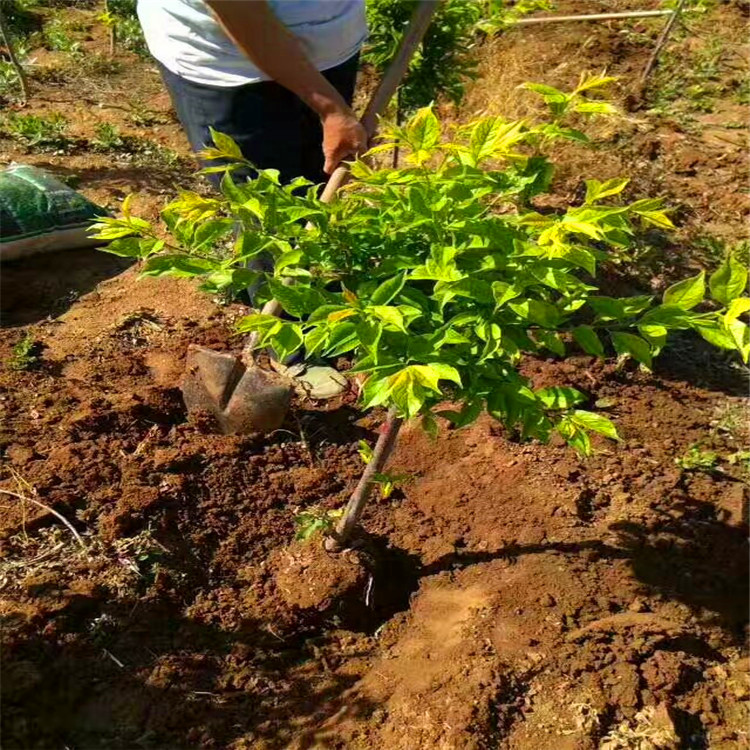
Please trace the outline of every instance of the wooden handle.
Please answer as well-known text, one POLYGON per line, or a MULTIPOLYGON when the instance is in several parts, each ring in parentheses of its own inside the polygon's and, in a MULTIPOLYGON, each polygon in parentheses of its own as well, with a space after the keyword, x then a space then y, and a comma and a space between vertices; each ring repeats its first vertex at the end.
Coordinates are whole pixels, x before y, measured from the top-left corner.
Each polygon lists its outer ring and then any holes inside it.
MULTIPOLYGON (((370 99, 363 115, 360 120, 368 136, 368 140, 372 138, 377 130, 378 118, 384 111, 397 89, 407 69, 414 52, 421 42, 441 0, 421 0, 415 9, 406 32, 393 59, 370 99)), ((321 201, 327 203, 332 201, 340 187, 347 183, 350 176, 348 168, 341 164, 331 175, 321 195, 321 201)))
MULTIPOLYGON (((441 0, 420 0, 413 14, 406 32, 393 59, 369 101, 361 120, 370 140, 377 129, 378 119, 395 93, 407 69, 414 52, 421 42, 441 0)), ((350 177, 348 166, 340 165, 334 171, 327 182, 319 200, 325 203, 331 202, 340 188, 347 183, 350 177)), ((273 299, 267 302, 261 310, 263 314, 278 316, 282 313, 281 305, 273 299)), ((252 333, 243 350, 243 358, 249 357, 257 339, 252 333)), ((292 279, 288 277, 281 281, 290 286, 292 279)))

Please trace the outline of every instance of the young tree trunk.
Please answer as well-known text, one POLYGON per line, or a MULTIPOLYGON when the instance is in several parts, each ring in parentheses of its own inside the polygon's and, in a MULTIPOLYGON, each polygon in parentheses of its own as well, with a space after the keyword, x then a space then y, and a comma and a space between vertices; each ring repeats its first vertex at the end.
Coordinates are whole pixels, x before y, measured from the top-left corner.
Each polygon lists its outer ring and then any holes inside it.
POLYGON ((22 94, 24 104, 29 100, 29 87, 25 72, 15 52, 15 48, 13 42, 5 17, 0 6, 0 35, 7 50, 10 61, 17 73, 22 94))
POLYGON ((325 545, 328 551, 340 551, 345 547, 353 531, 356 527, 376 482, 376 475, 382 472, 394 447, 403 419, 397 416, 396 408, 390 408, 380 435, 374 449, 372 458, 365 468, 359 482, 348 503, 344 514, 337 525, 333 536, 327 538, 325 545))

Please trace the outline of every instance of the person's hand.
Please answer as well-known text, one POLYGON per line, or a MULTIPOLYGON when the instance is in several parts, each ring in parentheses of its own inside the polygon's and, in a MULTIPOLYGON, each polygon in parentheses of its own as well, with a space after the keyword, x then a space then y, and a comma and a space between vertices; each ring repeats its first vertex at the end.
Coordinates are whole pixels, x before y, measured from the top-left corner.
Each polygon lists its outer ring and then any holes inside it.
POLYGON ((350 109, 348 112, 337 111, 327 115, 322 119, 323 133, 323 151, 325 159, 324 170, 329 176, 344 159, 358 155, 367 149, 368 138, 364 128, 350 109))

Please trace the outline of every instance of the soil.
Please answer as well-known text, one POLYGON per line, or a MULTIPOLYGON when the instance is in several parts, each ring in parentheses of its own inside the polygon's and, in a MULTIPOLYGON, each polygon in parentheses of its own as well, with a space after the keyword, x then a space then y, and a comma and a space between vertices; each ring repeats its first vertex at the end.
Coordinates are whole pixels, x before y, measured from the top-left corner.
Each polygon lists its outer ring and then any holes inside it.
MULTIPOLYGON (((745 641, 748 609, 746 471, 733 457, 747 446, 745 370, 686 336, 667 349, 652 374, 583 356, 564 362, 528 357, 522 368, 535 385, 575 385, 616 422, 623 442, 597 441, 595 456, 582 460, 563 444, 520 444, 488 417, 461 431, 442 426, 435 441, 406 424, 389 468, 409 478, 391 496, 368 507, 356 550, 331 557, 317 544, 294 543, 296 510, 341 508, 359 477, 358 440, 375 440, 380 417, 355 410, 353 390, 335 402, 298 401, 281 429, 268 436, 220 436, 186 416, 178 388, 187 346, 192 343, 226 351, 240 348, 231 324, 246 309, 217 302, 182 280, 139 278, 118 259, 94 251, 77 251, 3 265, 3 305, 10 308, 0 332, 0 446, 4 459, 0 499, 0 613, 3 619, 2 737, 6 748, 253 748, 417 748, 530 750, 746 747, 750 670, 745 641), (12 346, 28 332, 40 345, 40 362, 28 371, 11 369, 12 346), (692 471, 676 463, 694 446, 717 453, 716 465, 692 471)), ((654 173, 690 211, 678 234, 681 242, 707 228, 715 206, 744 179, 736 151, 702 151, 691 183, 670 168, 671 151, 649 162, 648 140, 640 130, 602 154, 602 164, 634 175, 637 190, 654 191, 654 173), (713 190, 709 206, 694 197, 713 190)), ((515 102, 516 84, 534 76, 511 61, 554 71, 544 80, 557 84, 580 59, 581 30, 545 28, 505 36, 482 53, 509 62, 503 78, 483 60, 484 78, 468 93, 467 111, 491 100, 515 102)), ((118 201, 125 186, 139 188, 140 209, 150 219, 178 184, 193 185, 188 169, 164 181, 87 150, 77 155, 24 154, 23 160, 79 172, 81 190, 105 203, 118 201)), ((604 25, 586 29, 588 64, 637 70, 647 50, 604 25)), ((151 64, 122 52, 123 73, 98 83, 117 99, 137 83, 161 97, 151 64)), ((610 283, 663 285, 680 264, 662 264, 639 273, 613 270, 610 283)), ((699 24, 721 24, 733 34, 742 21, 740 4, 723 4, 699 24)), ((69 82, 43 88, 57 107, 84 107, 69 82)), ((563 196, 585 173, 571 150, 559 180, 563 196)), ((682 144, 694 137, 644 112, 637 116, 682 144)), ((722 218, 722 238, 742 239, 741 209, 722 218)), ((172 121, 153 136, 188 154, 172 121)), ((560 2, 559 11, 592 12, 592 3, 560 2)), ((17 145, 3 141, 4 159, 21 158, 17 145)), ((685 254, 684 265, 701 265, 698 250, 685 254)))

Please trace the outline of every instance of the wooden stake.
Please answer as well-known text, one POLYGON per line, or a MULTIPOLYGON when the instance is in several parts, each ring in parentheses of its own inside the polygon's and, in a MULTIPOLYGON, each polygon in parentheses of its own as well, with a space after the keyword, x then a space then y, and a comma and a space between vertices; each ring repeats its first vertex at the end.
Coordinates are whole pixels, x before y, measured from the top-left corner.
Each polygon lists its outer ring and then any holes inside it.
POLYGON ((29 90, 28 81, 23 67, 16 54, 14 44, 4 15, 0 6, 0 35, 7 50, 10 61, 16 72, 18 77, 24 104, 29 100, 29 90))
POLYGON ((667 42, 674 26, 681 14, 687 0, 681 0, 667 22, 643 71, 640 78, 639 85, 642 90, 648 77, 657 63, 659 55, 667 42))

